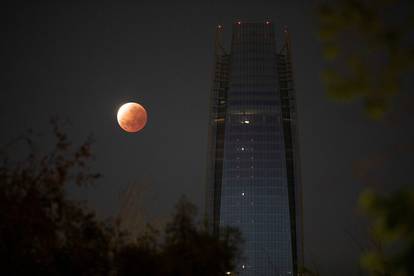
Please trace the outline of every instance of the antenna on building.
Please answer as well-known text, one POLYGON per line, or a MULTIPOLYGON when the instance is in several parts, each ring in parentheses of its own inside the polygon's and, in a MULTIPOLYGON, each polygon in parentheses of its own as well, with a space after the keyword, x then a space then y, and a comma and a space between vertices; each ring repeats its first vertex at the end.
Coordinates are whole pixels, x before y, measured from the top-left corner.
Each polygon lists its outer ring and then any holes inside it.
POLYGON ((289 58, 290 58, 291 46, 291 39, 289 31, 287 26, 284 26, 283 30, 284 38, 284 44, 282 50, 286 50, 286 53, 289 58))
POLYGON ((222 39, 223 25, 219 24, 216 28, 215 41, 215 52, 214 50, 215 56, 226 54, 226 52, 223 46, 222 45, 222 39))

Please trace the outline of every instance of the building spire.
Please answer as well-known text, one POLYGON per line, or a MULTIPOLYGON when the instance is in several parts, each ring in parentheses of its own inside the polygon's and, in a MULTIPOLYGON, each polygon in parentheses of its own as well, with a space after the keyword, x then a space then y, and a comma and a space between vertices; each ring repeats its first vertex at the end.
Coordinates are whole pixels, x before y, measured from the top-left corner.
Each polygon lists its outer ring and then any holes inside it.
POLYGON ((216 28, 215 39, 215 51, 214 49, 215 56, 220 55, 226 54, 226 52, 223 46, 222 45, 222 38, 223 26, 224 25, 218 24, 216 28))

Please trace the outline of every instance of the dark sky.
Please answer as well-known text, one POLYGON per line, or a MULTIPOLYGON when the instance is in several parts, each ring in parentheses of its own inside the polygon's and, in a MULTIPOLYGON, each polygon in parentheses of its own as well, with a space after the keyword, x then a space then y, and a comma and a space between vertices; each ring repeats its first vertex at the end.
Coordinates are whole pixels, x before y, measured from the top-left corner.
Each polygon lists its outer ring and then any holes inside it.
POLYGON ((294 70, 299 112, 299 124, 305 215, 305 244, 308 263, 329 275, 348 275, 357 268, 358 249, 345 232, 358 232, 361 225, 356 210, 357 197, 364 184, 354 176, 355 162, 392 148, 396 140, 413 139, 401 130, 391 130, 383 123, 373 122, 364 117, 360 103, 340 104, 333 102, 326 96, 320 80, 320 74, 323 64, 320 45, 318 40, 314 5, 309 1, 224 1, 138 1, 125 3, 85 4, 32 4, 16 3, 3 8, 1 77, 0 102, 1 145, 29 127, 47 134, 49 118, 54 115, 70 119, 69 135, 77 142, 91 134, 96 138, 94 168, 105 176, 92 188, 74 192, 80 197, 88 200, 101 216, 105 217, 117 214, 120 193, 130 183, 145 183, 156 196, 150 205, 153 212, 162 215, 168 214, 180 195, 185 194, 202 209, 204 198, 207 134, 208 98, 212 74, 214 29, 218 23, 223 23, 229 43, 232 23, 237 19, 260 21, 270 18, 279 29, 288 25, 292 37, 294 70), (125 101, 136 101, 146 106, 149 116, 147 127, 139 134, 129 134, 121 131, 116 122, 116 111, 125 101))

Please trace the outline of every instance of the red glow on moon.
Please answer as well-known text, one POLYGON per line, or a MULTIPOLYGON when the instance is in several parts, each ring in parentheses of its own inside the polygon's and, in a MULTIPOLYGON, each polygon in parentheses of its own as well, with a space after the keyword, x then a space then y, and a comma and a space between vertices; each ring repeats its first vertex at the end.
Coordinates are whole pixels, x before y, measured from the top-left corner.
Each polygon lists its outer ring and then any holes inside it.
POLYGON ((127 132, 137 132, 144 128, 146 124, 147 120, 147 113, 143 106, 137 103, 130 102, 121 106, 118 111, 117 116, 118 123, 121 128, 127 132))

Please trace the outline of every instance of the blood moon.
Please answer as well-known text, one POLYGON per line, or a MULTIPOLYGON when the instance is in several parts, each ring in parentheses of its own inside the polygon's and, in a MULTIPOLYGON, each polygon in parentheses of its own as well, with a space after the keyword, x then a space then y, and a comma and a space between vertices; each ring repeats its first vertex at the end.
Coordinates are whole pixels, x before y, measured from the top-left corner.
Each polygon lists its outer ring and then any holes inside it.
POLYGON ((137 132, 144 128, 146 124, 147 120, 147 113, 144 107, 137 103, 133 102, 129 102, 122 105, 119 109, 117 115, 117 120, 120 127, 127 132, 137 132))

